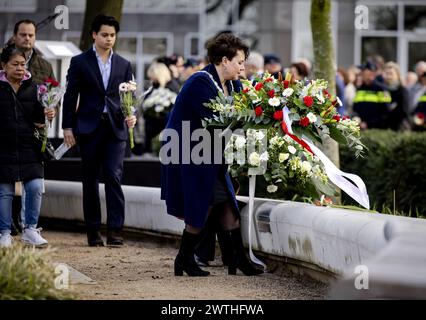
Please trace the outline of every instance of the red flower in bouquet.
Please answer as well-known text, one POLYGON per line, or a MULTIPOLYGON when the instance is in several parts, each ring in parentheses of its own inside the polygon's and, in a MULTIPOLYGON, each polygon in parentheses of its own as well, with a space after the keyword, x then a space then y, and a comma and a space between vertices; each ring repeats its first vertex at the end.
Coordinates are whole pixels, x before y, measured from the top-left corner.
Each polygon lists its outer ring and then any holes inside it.
POLYGON ((260 106, 259 106, 255 108, 255 113, 257 117, 260 117, 262 115, 263 111, 262 107, 260 106))
POLYGON ((289 87, 289 81, 288 80, 284 80, 283 82, 285 90, 286 89, 289 87))
POLYGON ((278 121, 281 121, 283 118, 283 114, 282 110, 278 110, 280 111, 275 111, 273 115, 273 118, 278 121))
POLYGON ((57 87, 59 86, 59 82, 52 78, 49 78, 45 80, 46 85, 47 84, 49 84, 53 87, 57 87))
POLYGON ((305 96, 303 99, 304 104, 308 107, 311 107, 313 105, 314 101, 312 97, 310 96, 305 96))
POLYGON ((270 77, 266 79, 265 82, 272 82, 273 80, 274 79, 270 77))
POLYGON ((302 118, 299 122, 299 124, 303 127, 307 127, 310 123, 310 121, 308 117, 306 117, 302 118))
POLYGON ((418 126, 423 126, 425 123, 425 114, 422 112, 417 112, 414 116, 414 124, 418 126))
POLYGON ((260 82, 256 84, 255 89, 257 91, 261 90, 263 87, 264 86, 263 83, 260 82))
POLYGON ((336 116, 333 116, 333 119, 339 122, 341 119, 342 118, 338 115, 334 115, 336 116))
POLYGON ((245 93, 248 93, 249 92, 249 88, 247 87, 243 89, 244 94, 245 93))
POLYGON ((268 95, 271 99, 272 98, 275 96, 275 92, 273 88, 272 90, 268 91, 268 95))

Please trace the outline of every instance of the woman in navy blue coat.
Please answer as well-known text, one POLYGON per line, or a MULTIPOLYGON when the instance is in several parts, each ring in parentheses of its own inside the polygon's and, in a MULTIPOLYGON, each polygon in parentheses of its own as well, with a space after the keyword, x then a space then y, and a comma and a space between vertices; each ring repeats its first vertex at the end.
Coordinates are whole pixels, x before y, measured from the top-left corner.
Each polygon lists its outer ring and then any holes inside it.
MULTIPOLYGON (((163 136, 165 140, 160 156, 162 163, 162 177, 161 196, 166 202, 168 213, 184 220, 186 225, 184 230, 180 249, 175 261, 175 276, 181 276, 184 270, 189 276, 206 276, 210 273, 200 269, 194 259, 194 249, 200 239, 200 233, 205 224, 208 216, 214 206, 220 205, 222 209, 218 218, 223 230, 227 245, 227 256, 233 257, 229 263, 229 274, 235 274, 237 268, 247 275, 258 274, 262 272, 251 265, 245 254, 239 224, 240 217, 232 183, 223 160, 223 148, 210 147, 206 144, 202 154, 204 160, 201 164, 194 156, 195 146, 199 147, 199 143, 206 143, 207 139, 191 137, 194 131, 202 129, 202 119, 213 117, 213 112, 203 104, 215 98, 220 92, 229 97, 232 91, 239 91, 241 87, 239 77, 244 70, 244 63, 248 55, 249 49, 240 39, 230 33, 224 33, 210 40, 206 47, 210 63, 207 67, 191 76, 185 83, 176 100, 163 136), (170 157, 177 150, 179 151, 178 158, 167 164, 165 156, 170 157), (178 140, 168 139, 171 131, 178 135, 178 140)), ((214 142, 213 130, 208 130, 212 147, 214 142)))

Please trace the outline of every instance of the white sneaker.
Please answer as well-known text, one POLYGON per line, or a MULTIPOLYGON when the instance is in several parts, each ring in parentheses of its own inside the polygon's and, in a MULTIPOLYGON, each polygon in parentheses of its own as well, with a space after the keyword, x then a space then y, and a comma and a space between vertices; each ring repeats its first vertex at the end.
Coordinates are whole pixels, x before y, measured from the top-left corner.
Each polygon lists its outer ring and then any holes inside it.
POLYGON ((5 248, 10 247, 12 244, 12 238, 10 234, 4 234, 0 235, 0 247, 5 248))
POLYGON ((40 231, 41 233, 42 228, 35 228, 29 227, 31 228, 25 228, 22 235, 21 240, 22 241, 27 244, 37 246, 43 246, 48 244, 48 241, 42 237, 40 231))

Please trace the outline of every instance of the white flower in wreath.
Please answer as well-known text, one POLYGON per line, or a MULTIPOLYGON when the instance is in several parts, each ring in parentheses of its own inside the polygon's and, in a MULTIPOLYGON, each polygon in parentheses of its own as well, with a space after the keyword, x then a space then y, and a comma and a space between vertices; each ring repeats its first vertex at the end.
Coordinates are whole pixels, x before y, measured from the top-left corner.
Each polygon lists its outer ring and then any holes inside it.
POLYGON ((316 97, 319 103, 319 104, 323 104, 325 101, 324 97, 320 94, 317 94, 316 97))
POLYGON ((309 95, 309 93, 310 85, 303 87, 302 91, 301 89, 300 97, 303 99, 304 97, 309 95))
POLYGON ((275 185, 268 185, 267 188, 267 192, 270 193, 275 193, 278 189, 279 188, 275 185))
POLYGON ((171 101, 168 99, 164 99, 162 102, 163 106, 165 107, 169 107, 171 105, 171 101))
POLYGON ((274 146, 279 144, 279 140, 278 136, 273 136, 269 141, 270 145, 274 146))
POLYGON ((289 154, 287 153, 280 153, 279 156, 279 162, 281 162, 281 163, 285 161, 289 158, 289 154))
POLYGON ((309 119, 310 123, 315 123, 317 120, 317 116, 310 112, 307 114, 307 118, 309 119))
POLYGON ((245 147, 246 143, 246 139, 242 136, 238 136, 235 140, 235 146, 237 149, 241 149, 245 147))
POLYGON ((292 154, 295 154, 297 150, 296 149, 295 147, 290 145, 290 146, 287 147, 289 152, 292 154))
POLYGON ((268 101, 269 105, 273 106, 274 107, 278 107, 280 105, 280 101, 279 98, 275 97, 271 98, 268 101))
POLYGON ((256 99, 253 99, 252 102, 253 104, 257 104, 261 102, 262 100, 261 99, 256 97, 256 99))
POLYGON ((269 156, 268 152, 263 152, 260 156, 260 160, 263 161, 268 161, 269 157, 269 156))
POLYGON ((244 165, 246 163, 245 154, 244 152, 237 152, 236 155, 236 161, 238 165, 244 165))
POLYGON ((255 132, 255 139, 258 141, 260 141, 264 139, 265 135, 263 131, 264 130, 259 130, 255 132))
POLYGON ((260 165, 260 157, 258 153, 256 152, 254 152, 250 154, 249 159, 249 163, 251 166, 255 166, 256 167, 260 165))
POLYGON ((287 88, 283 91, 282 96, 286 97, 290 97, 293 93, 295 91, 291 88, 287 88))
POLYGON ((304 172, 309 173, 311 171, 312 167, 310 163, 311 162, 306 161, 302 161, 301 166, 301 170, 304 172))
POLYGON ((291 137, 287 135, 285 135, 284 138, 285 142, 289 144, 293 143, 293 141, 291 137))
POLYGON ((156 105, 158 106, 155 106, 154 110, 156 111, 154 112, 161 113, 163 110, 164 112, 164 106, 160 105, 156 105))

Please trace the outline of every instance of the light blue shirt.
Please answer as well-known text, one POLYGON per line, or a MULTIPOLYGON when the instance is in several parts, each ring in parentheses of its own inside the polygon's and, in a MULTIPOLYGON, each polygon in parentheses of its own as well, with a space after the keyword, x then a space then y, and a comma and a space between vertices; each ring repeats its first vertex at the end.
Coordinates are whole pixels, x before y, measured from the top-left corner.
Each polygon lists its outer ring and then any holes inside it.
MULTIPOLYGON (((113 51, 112 48, 108 59, 105 64, 102 60, 102 59, 96 50, 95 45, 93 45, 93 50, 95 53, 102 78, 105 91, 107 88, 108 84, 111 73, 111 67, 113 51)), ((104 113, 108 111, 105 104, 103 111, 104 113)))

